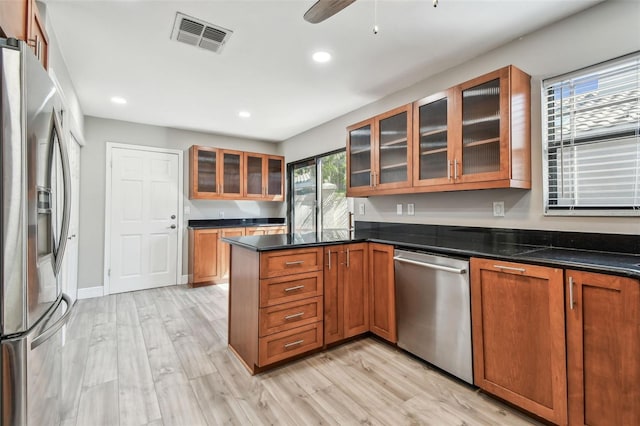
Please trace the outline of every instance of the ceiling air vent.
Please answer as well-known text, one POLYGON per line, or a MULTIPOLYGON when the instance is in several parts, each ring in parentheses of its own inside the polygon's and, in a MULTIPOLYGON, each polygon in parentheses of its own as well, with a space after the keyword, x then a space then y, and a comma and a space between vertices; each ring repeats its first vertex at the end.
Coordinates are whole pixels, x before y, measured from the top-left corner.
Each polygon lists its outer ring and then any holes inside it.
POLYGON ((202 48, 219 54, 233 32, 233 31, 217 26, 181 13, 177 11, 171 39, 202 48))

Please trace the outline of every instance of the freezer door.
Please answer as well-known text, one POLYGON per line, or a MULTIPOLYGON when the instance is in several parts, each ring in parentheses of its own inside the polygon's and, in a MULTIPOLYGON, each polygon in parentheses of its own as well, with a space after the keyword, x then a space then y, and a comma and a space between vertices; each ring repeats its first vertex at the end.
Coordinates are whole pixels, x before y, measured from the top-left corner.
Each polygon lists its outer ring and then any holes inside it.
POLYGON ((2 406, 0 426, 35 426, 58 425, 60 421, 60 402, 62 395, 61 353, 63 342, 63 328, 72 313, 69 296, 61 295, 50 315, 46 316, 28 333, 16 338, 2 341, 2 406))

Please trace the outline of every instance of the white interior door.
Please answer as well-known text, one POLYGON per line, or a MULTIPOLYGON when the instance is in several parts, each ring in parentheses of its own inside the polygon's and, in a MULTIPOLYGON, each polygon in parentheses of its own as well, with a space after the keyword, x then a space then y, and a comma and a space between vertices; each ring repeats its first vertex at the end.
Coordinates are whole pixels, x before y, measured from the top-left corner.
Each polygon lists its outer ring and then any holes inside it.
POLYGON ((159 152, 130 148, 111 148, 111 165, 110 252, 109 293, 115 293, 145 289, 177 284, 178 247, 179 177, 179 155, 175 153, 159 152))
POLYGON ((79 197, 80 189, 79 185, 80 165, 80 145, 73 135, 70 136, 68 146, 71 180, 71 205, 69 231, 69 235, 65 252, 65 257, 62 269, 62 283, 63 292, 70 296, 73 303, 77 298, 78 272, 78 252, 79 208, 79 197))

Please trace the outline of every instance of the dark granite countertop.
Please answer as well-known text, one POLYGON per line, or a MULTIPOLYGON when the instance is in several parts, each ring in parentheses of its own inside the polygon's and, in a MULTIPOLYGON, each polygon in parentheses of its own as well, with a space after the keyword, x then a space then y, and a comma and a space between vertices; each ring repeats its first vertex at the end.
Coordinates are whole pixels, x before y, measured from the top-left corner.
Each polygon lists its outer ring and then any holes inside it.
POLYGON ((481 257, 567 268, 609 273, 640 278, 640 237, 635 235, 572 233, 555 231, 525 230, 404 224, 386 224, 366 222, 356 222, 355 233, 335 231, 325 233, 319 237, 314 234, 294 234, 238 237, 223 238, 223 241, 251 250, 264 251, 365 241, 389 244, 399 247, 461 257, 481 257), (623 250, 623 252, 610 250, 613 247, 623 250))
POLYGON ((242 227, 265 226, 282 226, 286 224, 285 218, 235 218, 231 219, 209 219, 189 220, 187 228, 196 229, 226 228, 233 227, 242 227))

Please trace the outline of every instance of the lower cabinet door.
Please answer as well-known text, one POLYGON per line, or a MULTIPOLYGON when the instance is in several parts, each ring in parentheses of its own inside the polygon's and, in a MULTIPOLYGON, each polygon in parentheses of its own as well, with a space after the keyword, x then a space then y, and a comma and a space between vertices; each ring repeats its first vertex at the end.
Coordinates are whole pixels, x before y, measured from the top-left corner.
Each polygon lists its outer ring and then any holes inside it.
POLYGON ((259 339, 259 366, 263 367, 273 363, 279 361, 301 354, 314 349, 322 347, 323 343, 323 326, 321 321, 316 323, 304 326, 278 333, 265 337, 259 339))
POLYGON ((341 260, 343 271, 343 276, 344 318, 344 337, 346 338, 369 332, 369 284, 367 243, 345 245, 341 254, 341 260))
POLYGON ((563 425, 567 423, 567 384, 563 270, 559 269, 483 259, 471 258, 472 328, 475 384, 486 391, 556 424, 563 425))
POLYGON ((394 253, 394 246, 390 245, 374 243, 369 243, 369 261, 370 291, 369 297, 370 303, 370 331, 392 343, 396 343, 397 339, 397 331, 395 307, 395 296, 394 253))
POLYGON ((342 245, 330 246, 324 248, 324 343, 327 345, 344 339, 344 305, 343 282, 343 273, 342 266, 340 265, 343 249, 342 245))
POLYGON ((568 366, 569 424, 574 425, 640 425, 640 281, 633 279, 579 271, 566 270, 566 279, 568 366))

